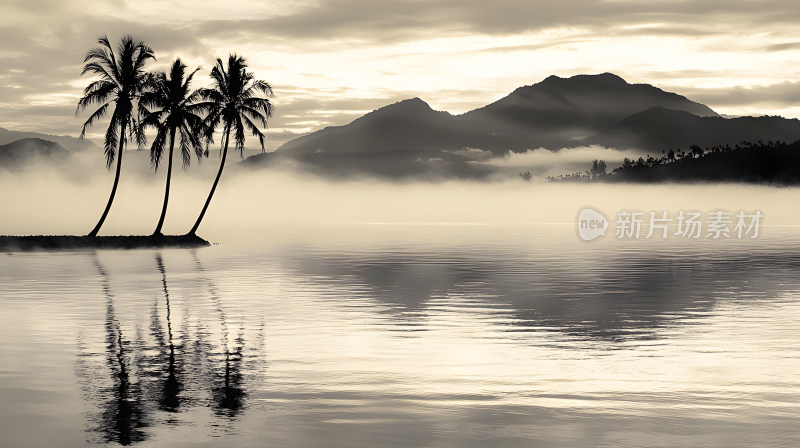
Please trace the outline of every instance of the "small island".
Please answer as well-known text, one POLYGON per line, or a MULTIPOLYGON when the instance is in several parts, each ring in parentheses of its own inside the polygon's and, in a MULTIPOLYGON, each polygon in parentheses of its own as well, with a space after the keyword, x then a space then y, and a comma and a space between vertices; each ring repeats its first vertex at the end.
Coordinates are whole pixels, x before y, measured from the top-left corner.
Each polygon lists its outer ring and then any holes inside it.
POLYGON ((71 236, 67 235, 55 236, 37 235, 39 236, 0 236, 0 250, 6 251, 57 250, 92 249, 127 249, 150 248, 186 248, 210 246, 208 241, 196 235, 121 236, 71 236))

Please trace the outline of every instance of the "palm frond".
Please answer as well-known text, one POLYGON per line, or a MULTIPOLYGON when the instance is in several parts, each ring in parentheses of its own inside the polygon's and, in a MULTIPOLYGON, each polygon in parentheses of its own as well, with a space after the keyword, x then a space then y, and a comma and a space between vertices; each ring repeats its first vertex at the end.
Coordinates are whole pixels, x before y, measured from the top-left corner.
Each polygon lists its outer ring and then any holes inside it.
POLYGON ((205 134, 202 128, 203 122, 197 116, 193 116, 193 118, 183 123, 181 127, 181 136, 189 141, 190 144, 193 149, 198 160, 203 157, 203 139, 200 137, 205 134))
POLYGON ((115 160, 117 148, 120 138, 124 139, 124 135, 119 137, 119 127, 120 123, 117 116, 116 109, 113 114, 105 134, 104 141, 104 153, 106 160, 107 168, 110 168, 115 160))
POLYGON ((150 158, 151 166, 157 171, 166 146, 167 134, 167 129, 164 127, 159 127, 155 137, 151 146, 150 154, 150 158))
POLYGON ((119 80, 123 79, 123 73, 120 72, 118 62, 111 45, 106 35, 104 35, 97 41, 102 45, 101 49, 105 56, 105 60, 108 61, 108 65, 111 72, 114 76, 114 79, 119 80))
POLYGON ((79 99, 76 110, 76 114, 82 110, 93 104, 100 104, 108 102, 113 95, 117 85, 106 81, 100 80, 91 83, 85 90, 85 93, 83 97, 79 99))
POLYGON ((264 149, 264 135, 252 121, 246 115, 242 115, 243 121, 246 128, 251 131, 253 136, 258 137, 260 145, 262 150, 264 149))
POLYGON ((234 123, 235 133, 235 148, 240 151, 240 155, 242 155, 244 149, 245 137, 244 126, 240 117, 237 116, 237 118, 234 123))
POLYGON ((240 109, 241 115, 245 116, 254 121, 258 122, 261 127, 267 127, 267 120, 268 114, 265 114, 258 110, 243 105, 240 109))
POLYGON ((191 161, 190 140, 184 133, 183 128, 180 128, 180 150, 182 158, 182 165, 185 170, 188 167, 191 161))
POLYGON ((274 96, 271 86, 266 82, 262 80, 255 80, 252 85, 252 89, 270 97, 274 96))
POLYGON ((86 63, 81 73, 81 76, 87 73, 94 74, 100 76, 104 80, 110 82, 115 82, 115 77, 110 74, 107 68, 107 64, 105 67, 101 63, 97 62, 90 62, 86 63))
POLYGON ((136 116, 130 115, 128 122, 129 136, 136 142, 137 146, 137 150, 143 149, 147 144, 147 139, 145 129, 140 123, 136 116))
POLYGON ((91 126, 95 121, 103 118, 106 114, 110 103, 106 103, 99 108, 84 122, 79 138, 84 140, 87 127, 91 126))
POLYGON ((139 41, 134 44, 136 51, 136 59, 134 64, 134 68, 138 71, 144 70, 144 65, 148 59, 156 60, 154 52, 151 48, 142 42, 139 41))

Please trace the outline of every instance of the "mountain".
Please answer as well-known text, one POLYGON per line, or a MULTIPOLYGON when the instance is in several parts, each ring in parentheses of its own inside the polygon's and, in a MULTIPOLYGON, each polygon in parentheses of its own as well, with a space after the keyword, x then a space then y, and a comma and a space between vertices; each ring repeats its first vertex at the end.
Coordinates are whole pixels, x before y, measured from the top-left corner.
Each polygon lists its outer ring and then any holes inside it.
POLYGON ((10 169, 11 170, 19 168, 26 164, 39 160, 44 160, 48 163, 62 163, 70 158, 71 153, 62 147, 60 144, 38 138, 25 138, 6 144, 0 145, 0 168, 10 169))
POLYGON ((609 72, 597 75, 579 75, 568 78, 551 76, 539 83, 519 88, 507 96, 486 106, 466 113, 465 118, 486 118, 505 123, 512 123, 540 128, 567 127, 579 127, 594 128, 608 126, 633 114, 651 107, 659 106, 675 110, 681 110, 700 116, 719 116, 713 110, 702 104, 691 101, 680 95, 662 90, 647 84, 630 84, 620 77, 609 72))
POLYGON ((702 104, 691 101, 680 95, 662 90, 647 84, 630 84, 620 77, 609 73, 594 75, 579 75, 568 78, 551 76, 539 83, 518 88, 508 96, 486 106, 466 113, 460 118, 469 122, 472 129, 481 129, 484 136, 490 136, 475 144, 483 149, 522 151, 530 148, 543 147, 554 149, 583 143, 585 138, 631 115, 652 107, 661 107, 683 111, 699 116, 719 116, 716 112, 702 104))
POLYGON ((660 107, 652 107, 624 119, 589 139, 594 143, 621 149, 644 149, 659 152, 663 150, 686 148, 691 145, 697 145, 702 147, 718 145, 734 145, 743 141, 753 142, 771 140, 793 142, 800 139, 800 120, 772 116, 727 118, 717 117, 702 117, 683 111, 673 110, 660 107))
POLYGON ((86 139, 82 140, 74 137, 66 136, 57 136, 31 132, 14 131, 0 127, 0 145, 7 144, 21 139, 32 138, 36 138, 58 143, 67 150, 75 152, 87 149, 98 149, 97 145, 91 141, 86 139))
POLYGON ((447 149, 461 147, 453 140, 461 131, 460 124, 450 113, 435 111, 420 98, 413 98, 389 105, 369 113, 344 126, 327 127, 312 134, 295 139, 281 146, 276 152, 292 151, 296 154, 323 153, 357 153, 387 151, 402 149, 447 149))
POLYGON ((491 169, 471 164, 472 159, 450 152, 466 145, 463 136, 469 133, 457 118, 446 112, 436 111, 418 97, 389 105, 362 116, 345 126, 328 127, 306 136, 290 141, 271 154, 256 155, 246 159, 245 166, 256 167, 267 164, 289 163, 322 177, 338 178, 364 175, 383 178, 400 179, 435 180, 445 178, 483 178, 491 174, 491 169))
POLYGON ((518 151, 541 147, 553 149, 579 144, 581 138, 592 135, 635 113, 656 106, 685 111, 700 116, 719 116, 706 106, 646 84, 630 84, 616 75, 605 73, 597 75, 580 75, 569 78, 549 77, 540 83, 519 88, 507 96, 486 106, 457 116, 434 110, 420 98, 406 100, 378 109, 344 126, 329 127, 286 143, 277 151, 292 151, 304 154, 316 152, 332 153, 393 151, 404 149, 431 149, 446 150, 472 147, 491 151, 499 155, 511 150, 518 151))

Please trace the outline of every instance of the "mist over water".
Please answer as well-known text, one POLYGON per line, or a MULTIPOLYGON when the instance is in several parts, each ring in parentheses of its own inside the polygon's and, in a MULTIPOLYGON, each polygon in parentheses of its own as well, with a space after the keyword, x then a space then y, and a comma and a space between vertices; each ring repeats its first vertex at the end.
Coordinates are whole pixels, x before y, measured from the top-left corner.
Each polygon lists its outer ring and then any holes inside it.
MULTIPOLYGON (((271 238, 274 233, 324 226, 358 223, 431 224, 441 223, 525 225, 547 223, 574 223, 580 208, 591 207, 611 218, 622 209, 643 211, 716 210, 762 210, 765 225, 800 225, 800 214, 792 205, 800 195, 798 189, 736 184, 663 185, 551 184, 538 175, 533 182, 526 183, 513 174, 505 180, 487 182, 451 180, 436 182, 395 182, 370 179, 326 180, 312 173, 301 173, 277 169, 249 169, 237 163, 239 155, 233 153, 199 233, 217 242, 271 238)), ((3 213, 0 234, 85 234, 94 225, 108 197, 113 178, 98 154, 81 154, 67 167, 35 166, 23 171, 0 173, 0 209, 3 213)), ((101 234, 149 234, 153 230, 161 209, 166 169, 165 161, 157 172, 152 172, 146 152, 126 151, 118 194, 101 234)), ((179 161, 175 164, 168 212, 164 233, 183 234, 191 227, 205 200, 218 167, 217 157, 212 153, 211 157, 182 170, 179 161)), ((512 173, 532 164, 554 173, 553 165, 565 172, 571 163, 582 163, 612 151, 583 148, 544 154, 537 151, 512 155, 491 163, 510 164, 512 173)))

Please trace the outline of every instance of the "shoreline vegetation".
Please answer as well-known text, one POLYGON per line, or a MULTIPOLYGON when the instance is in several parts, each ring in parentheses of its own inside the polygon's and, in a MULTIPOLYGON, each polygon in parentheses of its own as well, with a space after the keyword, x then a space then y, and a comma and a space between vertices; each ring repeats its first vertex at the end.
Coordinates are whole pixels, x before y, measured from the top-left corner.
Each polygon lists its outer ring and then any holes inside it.
POLYGON ((108 236, 95 236, 51 235, 17 236, 0 235, 0 251, 12 252, 17 251, 50 250, 101 249, 128 249, 151 248, 188 248, 204 247, 212 245, 206 240, 195 235, 108 236))
POLYGON ((759 141, 755 143, 743 142, 734 146, 724 145, 702 148, 697 145, 689 146, 688 151, 680 150, 663 151, 662 157, 656 158, 648 155, 637 160, 625 159, 622 166, 618 167, 607 173, 605 160, 595 160, 591 168, 583 172, 546 178, 548 182, 659 183, 679 182, 686 183, 730 182, 781 186, 800 185, 800 141, 792 143, 759 141))

